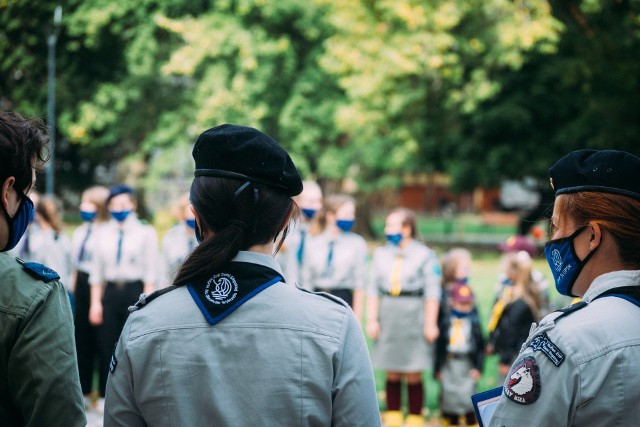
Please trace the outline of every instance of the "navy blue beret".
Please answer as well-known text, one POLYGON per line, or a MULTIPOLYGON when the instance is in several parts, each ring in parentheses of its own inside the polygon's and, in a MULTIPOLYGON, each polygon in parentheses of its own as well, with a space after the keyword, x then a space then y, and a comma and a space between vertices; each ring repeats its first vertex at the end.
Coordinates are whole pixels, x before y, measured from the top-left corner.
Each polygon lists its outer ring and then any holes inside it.
POLYGON ((195 161, 195 176, 211 176, 231 178, 250 181, 266 185, 281 191, 291 197, 300 194, 303 188, 302 181, 292 160, 283 148, 271 137, 253 128, 228 124, 224 124, 203 132, 196 141, 192 154, 195 161))
POLYGON ((123 194, 129 194, 133 196, 134 194, 134 190, 130 186, 123 184, 117 184, 110 189, 109 194, 107 199, 107 203, 114 197, 123 194))
POLYGON ((560 159, 549 169, 550 181, 556 195, 580 192, 601 192, 618 194, 640 199, 640 158, 627 152, 614 150, 597 150, 585 149, 572 152, 560 159))

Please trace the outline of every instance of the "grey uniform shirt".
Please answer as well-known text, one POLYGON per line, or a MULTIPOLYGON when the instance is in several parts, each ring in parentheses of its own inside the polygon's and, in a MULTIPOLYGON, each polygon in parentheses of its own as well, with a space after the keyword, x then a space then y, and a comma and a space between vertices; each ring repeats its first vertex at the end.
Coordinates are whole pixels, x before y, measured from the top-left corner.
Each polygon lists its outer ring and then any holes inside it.
POLYGON ((158 267, 157 263, 158 257, 158 245, 156 233, 152 226, 142 223, 132 212, 122 224, 112 220, 100 227, 99 233, 96 237, 98 241, 93 258, 90 264, 90 275, 89 284, 94 285, 102 285, 108 281, 132 281, 141 280, 146 284, 156 284, 158 267), (118 248, 120 244, 120 259, 118 260, 118 248), (120 241, 120 232, 122 232, 122 240, 120 241))
POLYGON ((304 265, 302 275, 303 280, 302 285, 308 289, 321 289, 325 290, 336 289, 362 289, 365 283, 366 275, 366 267, 368 251, 365 240, 357 234, 349 232, 342 232, 336 235, 331 235, 327 232, 308 238, 304 251, 304 265))
POLYGON ((513 396, 516 400, 520 393, 523 397, 524 403, 516 403, 503 393, 491 421, 490 426, 631 426, 640 424, 640 371, 638 364, 640 357, 640 307, 624 299, 612 295, 596 299, 600 294, 614 288, 628 286, 640 286, 640 271, 619 271, 602 275, 596 278, 583 297, 586 306, 565 316, 558 312, 550 313, 530 334, 505 382, 513 390, 521 380, 515 368, 528 362, 527 383, 538 387, 539 397, 532 403, 528 385, 513 396))
MULTIPOLYGON (((208 323, 185 287, 168 292, 130 315, 117 346, 107 386, 105 410, 105 426, 254 426, 380 426, 380 419, 372 370, 364 337, 350 308, 341 302, 278 282, 259 293, 214 326, 208 323)), ((272 257, 251 252, 240 252, 233 261, 261 264, 281 273, 280 267, 272 257)))
POLYGON ((100 234, 100 229, 105 223, 93 222, 85 222, 74 230, 71 241, 71 253, 73 264, 73 268, 83 272, 88 273, 91 267, 91 262, 97 249, 98 249, 101 243, 97 238, 100 234))
POLYGON ((376 249, 374 253, 371 270, 371 279, 367 291, 368 296, 378 297, 391 291, 395 267, 396 268, 401 291, 412 292, 423 290, 424 299, 435 300, 441 300, 441 269, 435 252, 423 244, 413 240, 403 249, 390 243, 376 249))

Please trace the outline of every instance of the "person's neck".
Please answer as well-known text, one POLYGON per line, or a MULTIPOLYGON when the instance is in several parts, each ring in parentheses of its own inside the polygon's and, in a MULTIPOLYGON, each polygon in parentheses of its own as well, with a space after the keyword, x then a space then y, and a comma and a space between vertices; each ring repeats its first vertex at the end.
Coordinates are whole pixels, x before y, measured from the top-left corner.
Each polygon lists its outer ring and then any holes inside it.
POLYGON ((410 237, 406 238, 404 238, 400 241, 399 245, 400 249, 404 249, 405 248, 411 243, 413 239, 410 237))
POLYGON ((258 245, 251 246, 248 250, 248 251, 263 254, 270 256, 273 256, 274 247, 274 243, 270 243, 266 244, 258 245))
POLYGON ((618 248, 613 243, 609 234, 602 239, 599 247, 595 249, 595 253, 591 257, 584 266, 573 287, 572 292, 581 297, 585 294, 594 280, 598 277, 604 274, 615 271, 625 270, 626 268, 619 256, 618 248))

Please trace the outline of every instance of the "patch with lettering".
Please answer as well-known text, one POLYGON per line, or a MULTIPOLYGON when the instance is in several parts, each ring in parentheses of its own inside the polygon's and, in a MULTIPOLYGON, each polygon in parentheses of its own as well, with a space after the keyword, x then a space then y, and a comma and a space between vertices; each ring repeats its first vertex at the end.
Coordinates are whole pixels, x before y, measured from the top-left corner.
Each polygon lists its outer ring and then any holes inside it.
POLYGON ((112 374, 115 372, 117 364, 117 359, 115 355, 115 353, 113 353, 109 364, 109 370, 112 374))
POLYGON ((541 383, 540 379, 539 368, 534 357, 527 356, 513 365, 506 379, 504 387, 504 393, 507 398, 519 404, 528 405, 536 402, 540 394, 541 388, 541 383))
POLYGON ((546 333, 541 333, 543 334, 537 336, 530 342, 529 346, 535 351, 540 351, 544 353, 551 361, 555 366, 560 366, 563 362, 565 360, 565 356, 561 350, 550 340, 546 333))

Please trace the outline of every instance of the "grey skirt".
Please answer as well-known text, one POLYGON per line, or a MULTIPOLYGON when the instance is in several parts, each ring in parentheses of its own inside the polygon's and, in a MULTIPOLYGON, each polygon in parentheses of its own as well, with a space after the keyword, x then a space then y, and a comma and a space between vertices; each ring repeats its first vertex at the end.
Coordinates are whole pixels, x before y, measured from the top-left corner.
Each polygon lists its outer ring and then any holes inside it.
POLYGON ((442 395, 441 412, 449 414, 463 415, 474 411, 471 399, 471 395, 475 393, 475 382, 470 376, 470 370, 474 367, 469 358, 465 359, 447 359, 441 373, 441 393, 442 395))
POLYGON ((380 301, 379 313, 380 333, 379 338, 374 344, 372 354, 372 363, 374 368, 389 371, 407 373, 418 372, 428 369, 432 369, 433 359, 433 346, 427 343, 423 334, 424 316, 424 307, 425 303, 423 297, 393 296, 381 296, 380 301))

